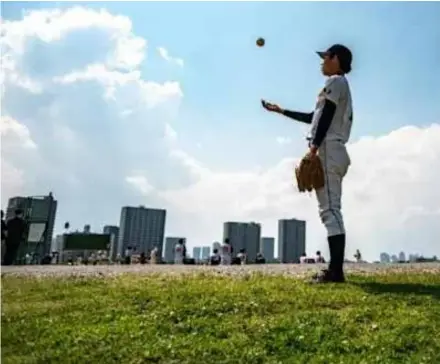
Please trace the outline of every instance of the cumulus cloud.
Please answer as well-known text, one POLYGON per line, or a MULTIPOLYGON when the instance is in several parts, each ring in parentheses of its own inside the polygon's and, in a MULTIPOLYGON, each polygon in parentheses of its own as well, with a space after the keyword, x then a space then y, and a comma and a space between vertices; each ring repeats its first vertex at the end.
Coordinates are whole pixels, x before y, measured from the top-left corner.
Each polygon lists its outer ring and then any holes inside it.
POLYGON ((106 10, 95 10, 79 7, 62 10, 41 10, 26 12, 22 19, 3 21, 0 41, 2 49, 2 64, 7 64, 9 68, 3 70, 2 117, 2 200, 3 207, 11 195, 21 193, 29 195, 53 192, 60 201, 57 223, 60 227, 65 220, 82 225, 88 222, 97 229, 106 222, 114 223, 118 221, 121 206, 131 204, 138 205, 141 198, 155 185, 165 188, 189 183, 192 177, 183 165, 172 157, 163 135, 169 133, 170 115, 176 115, 183 92, 178 81, 154 82, 144 78, 141 71, 146 61, 147 41, 133 33, 131 20, 124 16, 111 14, 106 10), (137 185, 135 190, 129 183, 137 185), (140 169, 144 174, 137 174, 140 169))
POLYGON ((136 175, 132 176, 126 177, 126 182, 130 184, 135 188, 140 191, 143 196, 146 196, 151 193, 154 189, 155 188, 151 185, 146 177, 141 175, 136 175))
POLYGON ((145 55, 146 40, 140 37, 135 36, 132 30, 132 23, 128 17, 110 14, 106 9, 95 11, 82 7, 74 7, 66 11, 58 9, 34 11, 29 12, 19 21, 4 21, 2 25, 2 38, 1 43, 5 48, 9 60, 16 61, 18 56, 22 56, 26 54, 29 39, 40 40, 45 43, 59 42, 73 32, 94 29, 105 30, 107 34, 107 41, 111 43, 110 50, 106 56, 106 63, 112 66, 129 70, 138 67, 144 59, 145 55))
MULTIPOLYGON (((1 136, 1 182, 3 207, 9 197, 16 194, 41 194, 52 191, 59 200, 57 227, 69 220, 74 227, 90 223, 96 230, 106 223, 118 223, 121 205, 143 205, 167 208, 167 233, 187 236, 190 245, 208 244, 221 238, 223 220, 261 221, 264 236, 277 236, 277 219, 294 217, 308 220, 308 252, 320 249, 326 252, 325 231, 319 220, 315 196, 297 193, 293 170, 300 156, 284 159, 267 168, 251 169, 245 166, 240 171, 220 170, 208 163, 203 163, 196 152, 202 153, 209 147, 193 141, 194 149, 191 153, 182 144, 188 141, 188 135, 180 137, 175 121, 184 94, 178 81, 154 82, 145 78, 142 70, 149 65, 146 57, 148 41, 134 34, 131 19, 105 11, 76 7, 63 10, 39 10, 26 13, 22 19, 4 21, 1 38, 3 73, 1 136)), ((348 250, 351 255, 358 247, 368 259, 377 258, 380 251, 395 253, 400 251, 438 254, 440 194, 437 185, 440 161, 440 124, 434 124, 424 128, 408 126, 379 137, 365 137, 349 145, 352 163, 345 182, 343 206, 348 233, 348 250)), ((283 137, 272 141, 274 146, 289 142, 283 137)), ((172 60, 165 48, 159 52, 165 60, 172 60)))
MULTIPOLYGON (((350 255, 358 248, 370 259, 376 259, 381 251, 400 252, 398 251, 436 253, 440 229, 439 222, 440 193, 436 186, 440 171, 433 166, 440 166, 440 124, 434 124, 426 128, 404 127, 377 138, 363 138, 349 146, 352 163, 344 185, 343 207, 349 237, 348 251, 350 255)), ((189 220, 182 219, 181 228, 186 235, 198 240, 218 238, 221 233, 221 221, 231 220, 246 221, 258 221, 262 223, 265 236, 277 236, 277 219, 297 217, 308 221, 308 245, 310 253, 318 249, 326 251, 325 232, 318 218, 316 199, 313 195, 299 194, 296 189, 293 173, 293 168, 300 158, 283 159, 276 165, 263 171, 221 172, 197 165, 202 172, 197 182, 188 187, 163 192, 161 196, 184 216, 193 219, 196 215, 199 222, 195 230, 189 220)))
POLYGON ((28 128, 12 118, 8 116, 1 116, 0 129, 2 140, 2 146, 7 150, 13 147, 21 147, 27 149, 35 149, 37 146, 32 139, 28 128))
POLYGON ((167 49, 163 47, 158 47, 157 50, 160 56, 161 57, 168 62, 173 63, 181 67, 185 66, 184 65, 184 63, 183 59, 175 57, 171 57, 167 49))

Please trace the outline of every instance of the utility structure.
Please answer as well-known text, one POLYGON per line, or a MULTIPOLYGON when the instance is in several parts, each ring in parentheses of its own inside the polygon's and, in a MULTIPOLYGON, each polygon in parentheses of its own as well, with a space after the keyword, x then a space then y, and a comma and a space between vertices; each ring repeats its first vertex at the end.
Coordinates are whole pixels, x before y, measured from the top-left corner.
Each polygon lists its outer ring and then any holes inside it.
POLYGON ((51 191, 47 196, 27 196, 29 197, 17 196, 9 199, 6 215, 7 220, 14 217, 17 209, 23 210, 23 219, 25 220, 27 227, 19 248, 15 264, 23 264, 27 255, 31 255, 33 264, 38 264, 45 256, 49 256, 51 252, 51 246, 54 227, 57 208, 57 202, 54 198, 51 191))

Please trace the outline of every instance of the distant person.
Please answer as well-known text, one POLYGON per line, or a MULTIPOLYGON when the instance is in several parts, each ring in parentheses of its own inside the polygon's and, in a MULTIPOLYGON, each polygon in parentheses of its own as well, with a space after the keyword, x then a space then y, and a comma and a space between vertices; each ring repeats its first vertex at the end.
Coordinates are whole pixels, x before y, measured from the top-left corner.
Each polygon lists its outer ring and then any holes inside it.
POLYGON ((187 257, 187 250, 186 243, 184 239, 180 239, 181 243, 183 247, 183 259, 184 261, 187 257))
POLYGON ((354 257, 358 263, 362 261, 362 257, 360 252, 358 248, 356 251, 356 255, 355 253, 354 257))
POLYGON ((147 260, 147 256, 146 256, 145 252, 141 252, 139 260, 140 264, 146 264, 147 260))
POLYGON ((225 239, 222 245, 221 246, 221 264, 224 265, 231 265, 232 259, 232 248, 229 239, 225 239))
POLYGON ((159 252, 157 247, 155 247, 151 250, 150 255, 150 264, 157 264, 158 262, 159 252))
POLYGON ((307 258, 306 253, 303 253, 300 257, 300 264, 304 264, 307 263, 307 258))
POLYGON ((323 256, 322 256, 320 251, 317 251, 316 253, 315 262, 318 263, 325 263, 325 260, 323 256))
POLYGON ((7 232, 7 228, 6 223, 4 219, 4 212, 5 211, 1 210, 1 258, 3 263, 3 258, 5 251, 5 243, 7 232))
POLYGON ((213 252, 213 254, 210 259, 210 265, 220 265, 221 261, 221 255, 219 253, 218 249, 214 249, 213 252))
POLYGON ((7 221, 6 226, 7 235, 5 241, 5 246, 4 265, 11 265, 15 262, 19 248, 25 233, 26 227, 26 223, 23 218, 23 211, 20 209, 16 209, 14 218, 7 221))
POLYGON ((247 260, 247 257, 245 249, 240 249, 239 254, 238 252, 237 257, 240 261, 240 264, 243 265, 245 265, 247 260))
POLYGON ((132 246, 128 246, 125 252, 125 264, 131 264, 132 255, 133 251, 131 247, 132 246))
POLYGON ((257 254, 256 261, 257 264, 265 264, 266 262, 266 260, 263 254, 261 252, 257 254))
POLYGON ((183 264, 184 262, 185 255, 186 251, 186 248, 184 244, 184 240, 183 239, 179 239, 178 243, 175 245, 174 252, 174 264, 183 264))

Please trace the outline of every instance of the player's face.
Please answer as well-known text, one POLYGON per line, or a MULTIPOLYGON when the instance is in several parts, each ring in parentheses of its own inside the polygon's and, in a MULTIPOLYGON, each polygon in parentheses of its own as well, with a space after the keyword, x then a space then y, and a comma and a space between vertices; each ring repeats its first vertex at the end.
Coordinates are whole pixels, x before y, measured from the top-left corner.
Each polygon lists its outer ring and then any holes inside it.
POLYGON ((338 56, 335 56, 331 57, 330 55, 326 55, 323 59, 321 65, 321 69, 322 73, 326 76, 331 76, 338 73, 339 67, 339 61, 337 57, 338 56))

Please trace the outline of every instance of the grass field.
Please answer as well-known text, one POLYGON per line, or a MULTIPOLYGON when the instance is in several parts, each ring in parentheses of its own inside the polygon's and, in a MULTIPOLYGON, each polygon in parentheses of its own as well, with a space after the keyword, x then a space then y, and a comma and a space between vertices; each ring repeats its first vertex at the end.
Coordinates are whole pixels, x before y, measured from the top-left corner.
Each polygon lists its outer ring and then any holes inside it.
POLYGON ((165 275, 125 275, 114 277, 77 278, 70 277, 46 278, 5 276, 2 280, 2 363, 101 363, 105 364, 114 363, 238 363, 254 364, 263 363, 381 363, 440 363, 440 276, 426 273, 402 274, 389 274, 381 276, 349 276, 350 283, 343 285, 312 286, 290 277, 255 274, 236 277, 200 273, 172 277, 165 275))

